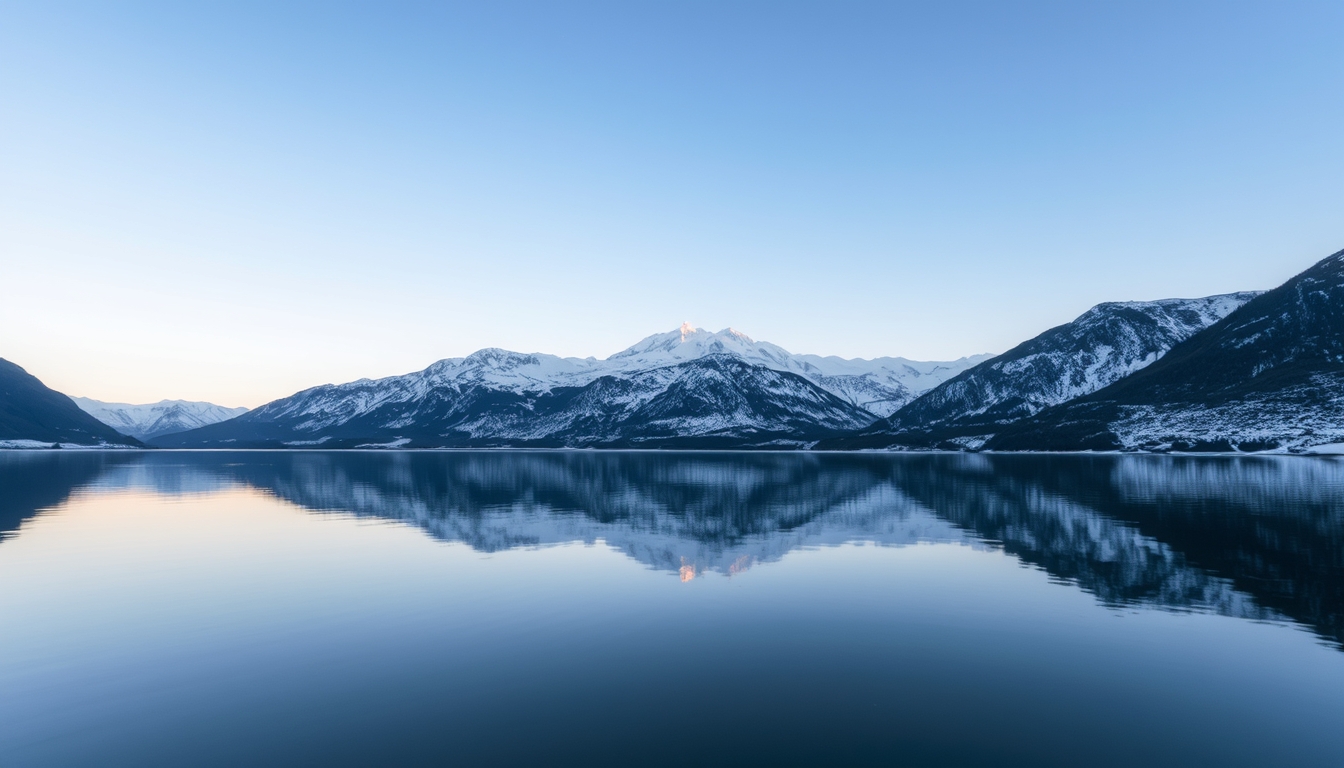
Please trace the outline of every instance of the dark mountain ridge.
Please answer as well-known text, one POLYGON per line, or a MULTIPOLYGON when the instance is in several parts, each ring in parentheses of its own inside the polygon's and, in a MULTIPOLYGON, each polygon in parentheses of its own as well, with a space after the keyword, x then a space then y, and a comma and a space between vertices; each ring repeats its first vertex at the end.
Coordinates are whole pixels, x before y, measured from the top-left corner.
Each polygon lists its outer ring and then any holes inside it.
POLYGON ((35 443, 64 443, 93 446, 109 445, 118 446, 140 446, 139 441, 120 433, 81 410, 68 396, 47 387, 39 380, 14 363, 0 358, 0 441, 25 441, 35 443))

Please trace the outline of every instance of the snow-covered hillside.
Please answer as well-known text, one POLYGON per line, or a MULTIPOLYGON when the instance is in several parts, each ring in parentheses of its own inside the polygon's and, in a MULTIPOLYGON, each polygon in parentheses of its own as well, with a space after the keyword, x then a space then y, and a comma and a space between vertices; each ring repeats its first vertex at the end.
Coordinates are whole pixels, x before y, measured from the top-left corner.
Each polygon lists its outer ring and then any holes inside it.
POLYGON ((1141 302, 1113 302, 1098 305, 1071 322, 1052 329, 933 388, 872 429, 875 435, 893 435, 891 442, 914 445, 967 444, 975 448, 1005 424, 1029 417, 1051 406, 1087 395, 1154 363, 1177 344, 1201 332, 1259 294, 1246 292, 1195 299, 1175 299, 1141 302))
POLYGON ((247 412, 247 408, 230 408, 209 403, 178 400, 165 400, 151 404, 110 403, 82 397, 72 397, 80 409, 119 432, 144 440, 193 429, 227 420, 247 412))
POLYGON ((1096 448, 1158 450, 1312 450, 1344 443, 1344 254, 1342 250, 1285 283, 1245 304, 1218 323, 1176 347, 1156 363, 1089 396, 1047 410, 1004 431, 988 445, 1001 449, 1046 450, 1096 448))

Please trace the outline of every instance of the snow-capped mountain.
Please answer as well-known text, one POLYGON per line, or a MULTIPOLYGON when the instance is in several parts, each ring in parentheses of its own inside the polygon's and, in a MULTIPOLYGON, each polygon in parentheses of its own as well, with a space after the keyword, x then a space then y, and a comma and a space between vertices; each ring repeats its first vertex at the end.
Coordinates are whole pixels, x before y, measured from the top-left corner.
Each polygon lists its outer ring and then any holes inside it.
POLYGON ((71 397, 78 407, 95 418, 122 433, 144 440, 188 430, 227 420, 245 413, 249 410, 243 407, 231 408, 204 402, 176 400, 165 400, 151 404, 110 403, 82 397, 71 397))
POLYGON ((1344 254, 1341 250, 1279 287, 1255 298, 1203 332, 1178 345, 1156 363, 1084 398, 1046 410, 1001 432, 988 446, 995 449, 1303 450, 1344 444, 1344 254))
POLYGON ((975 363, 978 357, 943 363, 923 363, 891 357, 872 361, 797 355, 729 329, 714 334, 685 325, 677 331, 652 336, 604 361, 485 349, 464 358, 440 360, 419 373, 319 387, 268 404, 227 423, 157 438, 159 446, 186 446, 527 445, 562 446, 689 445, 721 446, 804 444, 825 435, 864 427, 878 418, 876 411, 892 408, 975 363))
POLYGON ((1051 329, 938 385, 869 430, 862 442, 867 445, 896 444, 914 446, 955 445, 978 447, 1004 425, 1098 390, 1154 363, 1175 345, 1199 333, 1258 295, 1255 291, 1191 299, 1104 303, 1092 308, 1073 321, 1051 329))
POLYGON ((58 444, 75 446, 110 447, 139 446, 138 441, 119 432, 82 411, 65 395, 49 388, 22 368, 4 359, 0 359, 0 448, 45 448, 58 444))
POLYGON ((755 365, 798 374, 820 387, 880 417, 886 417, 916 397, 961 372, 991 357, 987 354, 965 357, 952 361, 923 362, 897 357, 857 359, 791 353, 775 344, 755 341, 743 333, 730 327, 713 334, 685 323, 678 330, 649 337, 597 365, 609 370, 637 370, 663 366, 715 354, 729 354, 755 365))
POLYGON ((715 355, 729 355, 756 366, 800 375, 819 387, 879 417, 887 415, 929 389, 988 358, 987 353, 949 361, 915 361, 897 357, 858 359, 795 354, 768 342, 758 342, 731 327, 714 333, 686 324, 671 332, 652 335, 602 361, 594 358, 564 358, 540 353, 522 354, 494 348, 483 349, 467 357, 441 360, 424 371, 423 383, 428 386, 475 384, 513 392, 547 392, 554 388, 584 386, 604 375, 623 375, 670 366, 715 355))
POLYGON ((419 373, 387 379, 319 387, 267 404, 234 420, 156 439, 156 445, 175 447, 231 447, 488 446, 525 445, 559 447, 799 445, 829 434, 870 424, 874 416, 816 386, 801 376, 750 364, 731 355, 714 355, 658 368, 611 373, 582 384, 549 382, 543 389, 531 374, 555 360, 486 349, 454 365, 437 364, 419 373))

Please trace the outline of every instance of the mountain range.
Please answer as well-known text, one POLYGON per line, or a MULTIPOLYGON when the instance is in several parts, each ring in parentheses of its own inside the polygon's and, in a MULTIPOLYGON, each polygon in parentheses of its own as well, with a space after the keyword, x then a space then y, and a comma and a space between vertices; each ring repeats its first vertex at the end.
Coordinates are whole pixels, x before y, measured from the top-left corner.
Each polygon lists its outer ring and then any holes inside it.
POLYGON ((686 324, 676 331, 654 335, 602 361, 486 349, 463 358, 444 359, 419 372, 383 379, 317 387, 274 401, 234 420, 154 440, 161 447, 467 447, 524 446, 547 447, 803 447, 822 438, 857 430, 988 356, 933 363, 893 358, 858 360, 792 354, 773 344, 758 342, 731 328, 713 334, 686 324))
POLYGON ((206 402, 176 400, 164 400, 151 404, 110 403, 82 397, 72 397, 73 402, 82 410, 121 433, 144 441, 170 434, 182 432, 233 418, 247 412, 247 407, 230 408, 206 402))
POLYGON ((893 358, 857 360, 794 354, 731 329, 712 333, 690 326, 654 335, 604 360, 484 349, 466 357, 441 360, 413 374, 315 387, 247 411, 179 400, 139 406, 64 398, 9 363, 0 414, 0 440, 135 445, 181 448, 300 448, 495 447, 1238 451, 1344 452, 1344 257, 1341 250, 1274 290, 1161 301, 1104 303, 1003 353, 935 363, 893 358), (103 421, 91 426, 80 406, 103 421))

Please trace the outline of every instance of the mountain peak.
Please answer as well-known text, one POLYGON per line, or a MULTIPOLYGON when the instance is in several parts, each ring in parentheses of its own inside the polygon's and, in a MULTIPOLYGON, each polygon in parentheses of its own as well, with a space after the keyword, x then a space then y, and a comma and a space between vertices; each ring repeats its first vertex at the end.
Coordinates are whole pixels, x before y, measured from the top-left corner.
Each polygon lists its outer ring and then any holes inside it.
POLYGON ((521 365, 537 364, 538 360, 536 355, 515 352, 499 348, 489 347, 477 351, 464 358, 464 363, 493 368, 515 367, 521 365))

